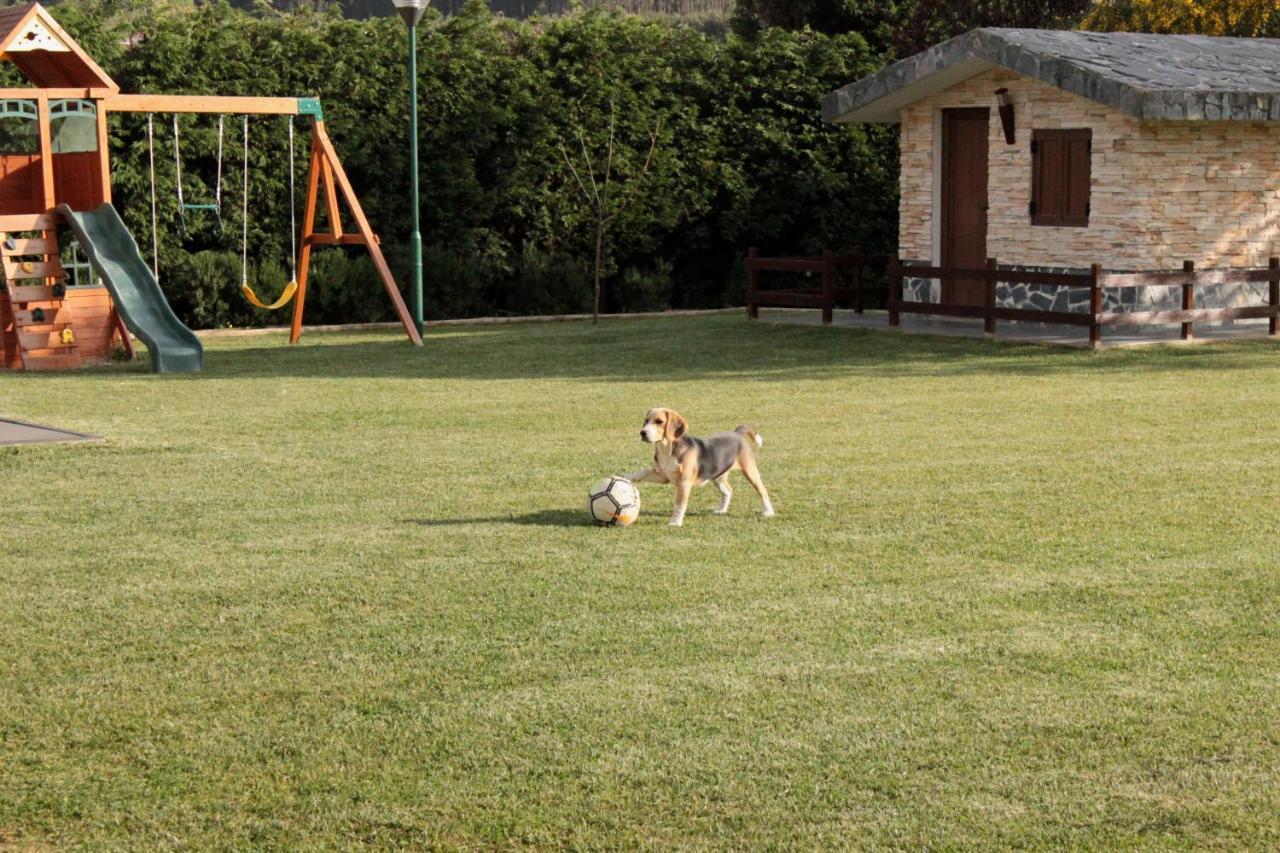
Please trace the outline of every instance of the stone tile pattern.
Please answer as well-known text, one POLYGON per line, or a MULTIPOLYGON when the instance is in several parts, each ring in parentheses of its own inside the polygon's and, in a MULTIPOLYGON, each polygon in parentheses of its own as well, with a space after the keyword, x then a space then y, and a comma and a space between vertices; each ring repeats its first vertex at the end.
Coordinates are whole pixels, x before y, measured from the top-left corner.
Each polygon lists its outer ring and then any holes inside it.
MULTIPOLYGON (((1265 266, 1270 255, 1280 253, 1280 125, 1257 122, 1140 121, 1110 108, 1005 69, 993 69, 901 109, 900 254, 927 264, 933 257, 934 155, 935 116, 942 107, 991 106, 987 254, 1005 265, 1036 269, 1084 269, 1096 261, 1111 270, 1178 269, 1187 258, 1200 268, 1265 266), (1032 128, 1082 128, 1092 128, 1091 211, 1088 227, 1031 226, 1028 209, 1031 191, 1030 137, 1032 128), (1013 146, 1005 143, 992 92, 1007 87, 1014 104, 1017 139, 1013 146)), ((1056 294, 1057 288, 1004 287, 1002 303, 1057 308, 1082 302, 1079 293, 1056 294)), ((1174 287, 1108 292, 1109 304, 1144 307, 1176 307, 1181 299, 1174 287)), ((1265 302, 1266 285, 1207 287, 1198 300, 1207 307, 1265 302)))
POLYGON ((1007 69, 1142 119, 1185 120, 1280 120, 1280 40, 1137 33, 1104 33, 1007 28, 980 28, 942 43, 831 93, 822 102, 826 121, 861 120, 875 111, 875 103, 916 87, 928 87, 928 78, 961 63, 984 63, 1007 69))

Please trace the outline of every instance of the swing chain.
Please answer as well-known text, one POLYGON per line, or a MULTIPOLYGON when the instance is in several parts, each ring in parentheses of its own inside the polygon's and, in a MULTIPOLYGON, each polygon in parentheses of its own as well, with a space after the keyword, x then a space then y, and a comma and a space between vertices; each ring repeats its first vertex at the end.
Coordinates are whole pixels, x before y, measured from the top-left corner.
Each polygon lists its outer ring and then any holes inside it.
POLYGON ((290 229, 291 243, 290 266, 291 274, 291 280, 297 282, 297 246, 296 223, 295 158, 295 131, 293 117, 289 115, 288 121, 289 155, 289 185, 291 225, 290 229))
POLYGON ((247 114, 243 116, 243 186, 242 209, 242 285, 248 287, 247 247, 248 239, 248 204, 249 182, 249 118, 247 114))
POLYGON ((154 136, 153 121, 153 114, 147 113, 147 129, 149 164, 150 184, 151 232, 153 255, 153 273, 158 284, 159 280, 158 271, 158 238, 157 215, 157 198, 155 174, 154 136))

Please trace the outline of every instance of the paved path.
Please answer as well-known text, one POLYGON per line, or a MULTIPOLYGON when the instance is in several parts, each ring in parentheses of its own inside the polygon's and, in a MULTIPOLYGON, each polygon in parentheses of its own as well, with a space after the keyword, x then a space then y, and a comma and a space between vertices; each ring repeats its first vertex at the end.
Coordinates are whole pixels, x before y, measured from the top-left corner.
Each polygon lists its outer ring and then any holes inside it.
POLYGON ((65 430, 12 420, 0 418, 0 445, 12 445, 57 442, 90 441, 98 437, 65 430))
MULTIPOLYGON (((1193 341, 1185 342, 1180 339, 1179 327, 1174 325, 1133 329, 1103 329, 1103 346, 1138 346, 1156 344, 1184 344, 1202 342, 1267 338, 1267 320, 1246 320, 1225 324, 1197 324, 1193 341)), ((1021 322, 1000 322, 997 326, 997 339, 1084 348, 1088 348, 1088 328, 1080 327, 1021 322)), ((984 337, 982 319, 938 318, 903 314, 899 328, 901 333, 980 338, 984 337)), ((870 311, 860 316, 849 310, 837 310, 834 314, 834 326, 889 331, 886 311, 870 311)), ((820 312, 815 309, 791 309, 761 308, 761 321, 816 325, 820 325, 820 312)))

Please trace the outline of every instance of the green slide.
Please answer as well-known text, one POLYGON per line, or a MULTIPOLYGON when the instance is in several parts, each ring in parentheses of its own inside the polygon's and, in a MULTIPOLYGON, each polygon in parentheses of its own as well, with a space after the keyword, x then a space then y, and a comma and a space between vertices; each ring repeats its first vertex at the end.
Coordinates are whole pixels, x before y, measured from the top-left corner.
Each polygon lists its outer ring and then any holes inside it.
POLYGON ((186 372, 203 370, 203 348, 201 342, 176 316, 166 300, 153 273, 140 253, 137 244, 112 206, 104 203, 92 212, 75 212, 66 203, 58 207, 59 214, 67 221, 94 268, 104 281, 125 324, 148 348, 153 372, 186 372))

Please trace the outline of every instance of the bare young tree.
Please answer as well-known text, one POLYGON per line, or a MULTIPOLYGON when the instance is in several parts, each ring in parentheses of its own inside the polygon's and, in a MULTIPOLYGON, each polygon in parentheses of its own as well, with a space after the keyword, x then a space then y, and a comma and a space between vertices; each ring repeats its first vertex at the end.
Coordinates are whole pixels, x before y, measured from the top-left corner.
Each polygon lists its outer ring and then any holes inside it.
POLYGON ((613 165, 615 149, 616 116, 614 101, 609 99, 609 132, 603 167, 598 170, 589 153, 582 133, 578 133, 584 168, 588 181, 584 182, 569 153, 562 143, 560 147, 566 163, 592 213, 595 231, 593 277, 594 283, 593 324, 598 323, 601 301, 601 283, 604 243, 608 225, 628 208, 650 167, 657 144, 662 122, 659 117, 651 134, 647 153, 641 170, 632 180, 631 185, 619 201, 610 200, 610 190, 614 182, 613 165))

